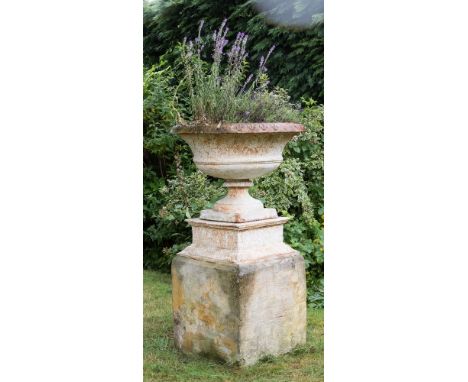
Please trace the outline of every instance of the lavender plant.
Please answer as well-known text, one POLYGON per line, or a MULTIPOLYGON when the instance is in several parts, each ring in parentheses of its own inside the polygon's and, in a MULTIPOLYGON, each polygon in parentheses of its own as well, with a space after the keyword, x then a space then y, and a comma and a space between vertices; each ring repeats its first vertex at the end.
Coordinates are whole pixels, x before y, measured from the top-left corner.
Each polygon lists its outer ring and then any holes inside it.
POLYGON ((290 103, 290 98, 285 90, 277 87, 270 90, 266 64, 275 48, 274 44, 265 56, 261 57, 258 68, 252 73, 248 74, 247 53, 246 49, 248 38, 247 33, 239 32, 228 50, 228 41, 226 37, 229 30, 226 18, 219 28, 208 37, 202 36, 203 20, 199 23, 198 36, 193 40, 184 39, 181 49, 181 57, 185 72, 185 79, 188 88, 192 118, 192 122, 198 124, 209 124, 227 122, 293 122, 299 120, 299 107, 290 103), (204 49, 211 39, 214 47, 211 56, 212 62, 203 59, 204 49))

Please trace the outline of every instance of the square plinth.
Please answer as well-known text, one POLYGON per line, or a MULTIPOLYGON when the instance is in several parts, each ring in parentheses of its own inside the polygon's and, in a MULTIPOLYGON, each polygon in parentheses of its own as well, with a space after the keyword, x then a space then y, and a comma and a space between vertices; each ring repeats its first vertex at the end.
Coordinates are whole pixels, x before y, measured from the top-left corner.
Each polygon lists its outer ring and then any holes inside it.
POLYGON ((273 219, 278 218, 277 210, 273 208, 259 208, 255 209, 250 209, 246 211, 232 212, 227 212, 217 211, 213 209, 202 210, 199 217, 203 220, 207 220, 221 222, 231 222, 238 223, 256 221, 268 219, 273 219))
POLYGON ((283 242, 283 226, 289 219, 282 217, 280 218, 268 219, 260 221, 239 223, 218 222, 201 219, 188 219, 187 221, 192 227, 193 240, 191 245, 184 249, 180 254, 201 259, 213 259, 225 261, 239 262, 252 261, 257 259, 290 253, 294 251, 291 247, 283 242))
POLYGON ((267 355, 279 355, 289 351, 306 340, 306 290, 304 260, 299 253, 293 251, 287 254, 241 263, 228 262, 217 260, 202 260, 182 255, 176 256, 172 264, 174 328, 176 346, 185 353, 201 354, 243 366, 250 365, 267 355))

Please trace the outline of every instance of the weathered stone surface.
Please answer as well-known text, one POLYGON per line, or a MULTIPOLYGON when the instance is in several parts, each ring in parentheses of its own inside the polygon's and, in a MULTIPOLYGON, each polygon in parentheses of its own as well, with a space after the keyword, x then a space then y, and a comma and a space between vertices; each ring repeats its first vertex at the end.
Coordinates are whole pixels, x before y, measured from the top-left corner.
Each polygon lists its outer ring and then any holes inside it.
POLYGON ((194 155, 193 160, 199 170, 207 174, 218 178, 239 180, 252 179, 269 173, 276 169, 282 162, 282 150, 291 138, 304 130, 303 125, 291 123, 242 123, 226 124, 218 125, 203 125, 178 127, 173 130, 189 144, 194 155))
POLYGON ((227 124, 213 125, 181 126, 174 130, 191 146, 197 168, 209 175, 224 179, 229 193, 210 209, 201 212, 201 219, 189 219, 193 234, 193 243, 177 255, 172 264, 173 290, 173 303, 176 344, 183 352, 205 354, 243 365, 253 364, 263 356, 285 353, 305 341, 306 325, 306 292, 304 262, 302 257, 283 241, 283 226, 288 219, 278 218, 276 210, 264 208, 262 202, 251 197, 248 192, 252 179, 268 174, 277 168, 282 161, 282 151, 289 139, 305 130, 302 125, 291 123, 245 123, 227 124))
POLYGON ((203 354, 232 363, 237 363, 244 366, 252 364, 265 355, 278 355, 289 351, 296 346, 305 342, 306 330, 306 292, 304 262, 302 256, 295 251, 287 253, 256 260, 237 263, 228 261, 200 259, 179 255, 173 260, 172 269, 173 291, 173 304, 176 346, 184 352, 203 354))
POLYGON ((275 170, 283 160, 282 151, 289 140, 305 130, 302 125, 293 123, 221 123, 217 125, 199 124, 187 126, 178 126, 172 130, 182 137, 189 145, 193 153, 193 161, 199 170, 209 175, 227 180, 224 185, 228 188, 228 194, 214 205, 212 209, 202 211, 200 217, 207 220, 230 222, 244 222, 267 219, 277 218, 277 210, 264 208, 262 202, 251 197, 248 192, 248 188, 253 184, 250 180, 267 174, 275 170))
POLYGON ((248 189, 253 183, 250 181, 231 181, 224 182, 224 186, 228 188, 228 194, 214 205, 212 209, 202 210, 200 216, 201 219, 214 221, 237 222, 235 223, 277 218, 278 217, 276 209, 264 207, 262 202, 250 196, 248 189))
POLYGON ((283 226, 289 219, 282 217, 278 218, 244 223, 230 223, 210 221, 199 219, 188 219, 187 221, 192 227, 193 239, 192 244, 181 252, 181 254, 197 258, 220 259, 218 260, 239 262, 264 258, 270 256, 274 256, 293 252, 292 248, 283 242, 283 226))

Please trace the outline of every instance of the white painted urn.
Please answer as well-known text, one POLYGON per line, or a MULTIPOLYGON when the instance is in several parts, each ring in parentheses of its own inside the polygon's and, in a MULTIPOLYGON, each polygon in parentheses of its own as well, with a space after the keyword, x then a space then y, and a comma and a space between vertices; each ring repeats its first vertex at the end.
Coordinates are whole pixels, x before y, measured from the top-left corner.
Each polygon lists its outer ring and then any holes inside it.
POLYGON ((251 197, 248 192, 248 188, 253 185, 252 180, 258 177, 268 174, 277 169, 283 160, 282 153, 285 146, 294 136, 304 131, 304 126, 294 123, 226 123, 217 125, 177 126, 172 130, 186 141, 192 150, 194 163, 198 169, 208 175, 225 180, 224 186, 228 188, 228 192, 226 196, 215 204, 212 209, 201 211, 200 219, 239 223, 274 218, 278 217, 276 210, 271 208, 264 208, 262 202, 251 197))

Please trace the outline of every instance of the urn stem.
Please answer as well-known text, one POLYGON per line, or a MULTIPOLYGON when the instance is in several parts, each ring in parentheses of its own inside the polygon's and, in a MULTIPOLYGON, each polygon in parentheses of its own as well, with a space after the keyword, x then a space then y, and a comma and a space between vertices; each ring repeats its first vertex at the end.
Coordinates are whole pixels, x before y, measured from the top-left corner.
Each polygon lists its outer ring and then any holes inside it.
POLYGON ((213 208, 215 211, 224 212, 236 212, 245 211, 252 209, 263 208, 263 204, 258 200, 249 195, 248 189, 253 185, 253 182, 249 180, 226 180, 223 186, 228 189, 227 195, 216 203, 213 208))
POLYGON ((200 219, 229 222, 244 222, 277 218, 278 216, 276 210, 271 208, 264 208, 262 202, 254 198, 249 194, 248 190, 253 184, 252 180, 244 179, 232 179, 226 180, 223 186, 229 190, 226 196, 214 204, 213 208, 209 210, 205 210, 201 211, 200 219))

